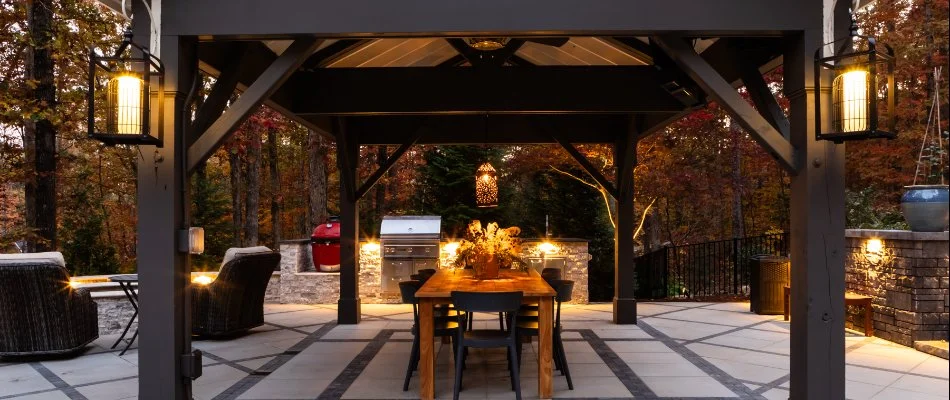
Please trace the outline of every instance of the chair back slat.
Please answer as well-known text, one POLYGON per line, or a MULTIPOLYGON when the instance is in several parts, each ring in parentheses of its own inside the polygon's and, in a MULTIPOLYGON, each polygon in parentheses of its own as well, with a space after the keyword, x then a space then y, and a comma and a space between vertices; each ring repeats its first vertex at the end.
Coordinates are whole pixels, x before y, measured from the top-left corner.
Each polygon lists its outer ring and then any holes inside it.
POLYGON ((467 312, 517 312, 522 302, 523 296, 523 292, 475 292, 451 291, 451 297, 455 308, 467 312))
POLYGON ((415 295, 421 286, 421 282, 417 280, 410 280, 408 281, 403 281, 398 283, 403 303, 406 304, 418 304, 418 300, 415 295))
POLYGON ((571 280, 552 280, 552 286, 556 292, 556 302, 568 302, 572 300, 572 295, 575 282, 571 280))

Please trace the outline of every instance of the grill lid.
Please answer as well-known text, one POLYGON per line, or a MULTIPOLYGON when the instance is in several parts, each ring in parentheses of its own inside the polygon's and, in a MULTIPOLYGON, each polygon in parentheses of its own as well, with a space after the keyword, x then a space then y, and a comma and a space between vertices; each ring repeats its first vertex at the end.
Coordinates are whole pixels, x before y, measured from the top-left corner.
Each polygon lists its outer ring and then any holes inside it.
POLYGON ((441 236, 441 216, 384 216, 380 228, 380 239, 384 240, 389 239, 430 239, 439 240, 441 236))

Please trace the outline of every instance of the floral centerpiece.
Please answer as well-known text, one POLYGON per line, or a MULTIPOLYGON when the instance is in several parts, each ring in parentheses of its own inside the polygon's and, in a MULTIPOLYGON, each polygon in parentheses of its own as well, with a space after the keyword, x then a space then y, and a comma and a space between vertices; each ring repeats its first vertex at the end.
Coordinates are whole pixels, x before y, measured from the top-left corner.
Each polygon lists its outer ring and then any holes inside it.
POLYGON ((466 236, 459 244, 455 261, 456 267, 466 267, 470 266, 475 269, 476 276, 483 279, 497 278, 499 268, 509 268, 516 263, 520 263, 521 239, 517 237, 521 231, 518 227, 499 228, 498 224, 493 222, 484 227, 479 220, 474 220, 468 226, 466 236))

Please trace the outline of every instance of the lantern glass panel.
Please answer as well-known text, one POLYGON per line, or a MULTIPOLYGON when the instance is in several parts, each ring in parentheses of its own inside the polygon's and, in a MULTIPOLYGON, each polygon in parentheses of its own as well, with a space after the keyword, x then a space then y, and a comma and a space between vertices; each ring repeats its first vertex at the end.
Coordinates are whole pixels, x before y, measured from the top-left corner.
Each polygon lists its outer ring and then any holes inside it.
POLYGON ((498 196, 497 175, 495 170, 490 163, 485 162, 479 167, 476 174, 476 186, 475 188, 476 202, 477 207, 494 207, 498 205, 498 196))
POLYGON ((109 134, 126 135, 142 135, 142 124, 144 97, 144 81, 141 76, 133 73, 124 72, 115 75, 109 82, 107 86, 107 98, 106 111, 107 125, 106 129, 109 134))
POLYGON ((834 110, 833 129, 838 132, 855 132, 868 130, 868 114, 869 98, 868 93, 869 81, 869 71, 858 69, 853 69, 844 72, 836 77, 833 84, 833 98, 834 110))

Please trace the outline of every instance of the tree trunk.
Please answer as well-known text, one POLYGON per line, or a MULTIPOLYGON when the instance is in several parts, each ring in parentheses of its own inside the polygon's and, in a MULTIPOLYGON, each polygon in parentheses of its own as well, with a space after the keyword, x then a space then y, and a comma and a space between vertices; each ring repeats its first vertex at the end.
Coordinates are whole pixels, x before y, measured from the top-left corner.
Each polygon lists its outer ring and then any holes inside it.
POLYGON ((244 247, 243 230, 244 201, 243 196, 245 192, 242 173, 242 164, 240 155, 233 142, 229 147, 232 147, 228 153, 228 158, 230 170, 230 176, 232 204, 232 228, 233 242, 235 247, 244 247))
POLYGON ((267 144, 270 182, 271 202, 271 225, 273 241, 273 248, 278 250, 281 237, 281 215, 280 192, 280 184, 278 164, 277 138, 276 129, 269 128, 267 134, 267 144))
POLYGON ((247 154, 247 175, 246 179, 248 184, 245 200, 245 246, 257 246, 259 241, 259 211, 261 180, 261 138, 259 132, 252 132, 248 141, 247 154))
POLYGON ((319 133, 310 130, 308 133, 307 157, 308 161, 308 173, 310 180, 310 184, 308 190, 308 194, 310 222, 308 228, 312 229, 319 224, 324 223, 327 218, 327 173, 326 162, 327 150, 323 145, 323 139, 319 133))
POLYGON ((32 83, 31 97, 38 110, 39 119, 33 121, 25 120, 24 141, 28 168, 25 187, 26 219, 27 227, 36 235, 28 240, 27 251, 51 251, 56 249, 56 129, 48 116, 55 112, 54 64, 50 47, 52 43, 52 2, 48 0, 27 0, 27 22, 31 43, 27 48, 26 79, 32 83))
POLYGON ((743 190, 741 168, 741 150, 740 143, 742 132, 738 124, 734 120, 730 125, 730 131, 733 153, 731 181, 732 179, 732 234, 734 238, 740 238, 745 236, 742 204, 742 192, 743 190))

